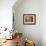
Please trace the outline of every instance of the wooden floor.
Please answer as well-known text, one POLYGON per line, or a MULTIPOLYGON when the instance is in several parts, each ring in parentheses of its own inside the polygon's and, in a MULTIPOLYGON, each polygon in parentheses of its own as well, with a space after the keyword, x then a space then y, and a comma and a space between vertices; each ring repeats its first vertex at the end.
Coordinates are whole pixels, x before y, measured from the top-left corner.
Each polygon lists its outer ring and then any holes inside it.
POLYGON ((15 39, 11 40, 5 40, 7 41, 0 45, 1 46, 16 46, 15 41, 15 39))

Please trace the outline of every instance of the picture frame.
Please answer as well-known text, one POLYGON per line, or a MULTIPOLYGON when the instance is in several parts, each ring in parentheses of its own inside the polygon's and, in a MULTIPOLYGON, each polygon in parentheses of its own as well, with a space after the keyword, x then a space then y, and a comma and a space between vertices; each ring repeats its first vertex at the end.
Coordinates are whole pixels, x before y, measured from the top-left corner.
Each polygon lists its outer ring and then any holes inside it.
POLYGON ((36 14, 23 14, 23 24, 26 25, 35 25, 36 23, 36 14))

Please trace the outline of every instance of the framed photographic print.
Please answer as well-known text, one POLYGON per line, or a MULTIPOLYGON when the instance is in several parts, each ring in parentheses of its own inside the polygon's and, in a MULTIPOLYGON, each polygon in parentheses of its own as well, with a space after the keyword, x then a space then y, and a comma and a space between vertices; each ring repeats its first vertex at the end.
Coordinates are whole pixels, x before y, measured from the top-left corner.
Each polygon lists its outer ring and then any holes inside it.
POLYGON ((28 25, 35 25, 36 23, 36 14, 23 14, 23 24, 28 25))

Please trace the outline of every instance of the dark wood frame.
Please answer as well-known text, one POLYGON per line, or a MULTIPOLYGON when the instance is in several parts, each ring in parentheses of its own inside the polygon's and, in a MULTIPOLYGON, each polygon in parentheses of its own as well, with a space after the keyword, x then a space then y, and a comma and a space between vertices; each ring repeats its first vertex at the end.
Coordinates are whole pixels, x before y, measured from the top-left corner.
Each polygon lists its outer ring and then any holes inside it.
POLYGON ((35 25, 36 23, 36 14, 23 14, 23 24, 26 25, 35 25), (31 23, 25 23, 24 18, 25 20, 24 16, 34 16, 34 18, 32 17, 34 21, 31 23), (34 22, 34 23, 33 24, 33 22, 34 22))

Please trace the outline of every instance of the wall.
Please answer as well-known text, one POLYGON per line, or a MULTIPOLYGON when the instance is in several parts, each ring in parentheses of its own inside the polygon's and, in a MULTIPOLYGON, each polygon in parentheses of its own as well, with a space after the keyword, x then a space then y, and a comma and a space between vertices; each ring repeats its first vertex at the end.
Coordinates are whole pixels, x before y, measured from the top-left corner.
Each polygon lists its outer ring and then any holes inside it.
POLYGON ((12 29, 12 7, 16 1, 17 0, 0 0, 0 27, 8 27, 6 28, 12 29))
MULTIPOLYGON (((24 39, 27 39, 25 38, 30 39, 31 39, 35 41, 36 45, 37 46, 41 46, 41 27, 40 23, 41 19, 40 21, 41 9, 41 1, 39 0, 23 0, 18 7, 13 8, 14 14, 15 23, 14 21, 15 26, 15 30, 18 30, 18 32, 22 32, 23 34, 24 39), (27 14, 25 13, 30 14, 36 14, 36 25, 24 25, 23 22, 23 14, 27 14)), ((16 6, 15 4, 14 6, 16 6)))
POLYGON ((41 3, 41 23, 40 21, 41 25, 41 38, 42 46, 46 46, 46 0, 42 0, 41 3))

